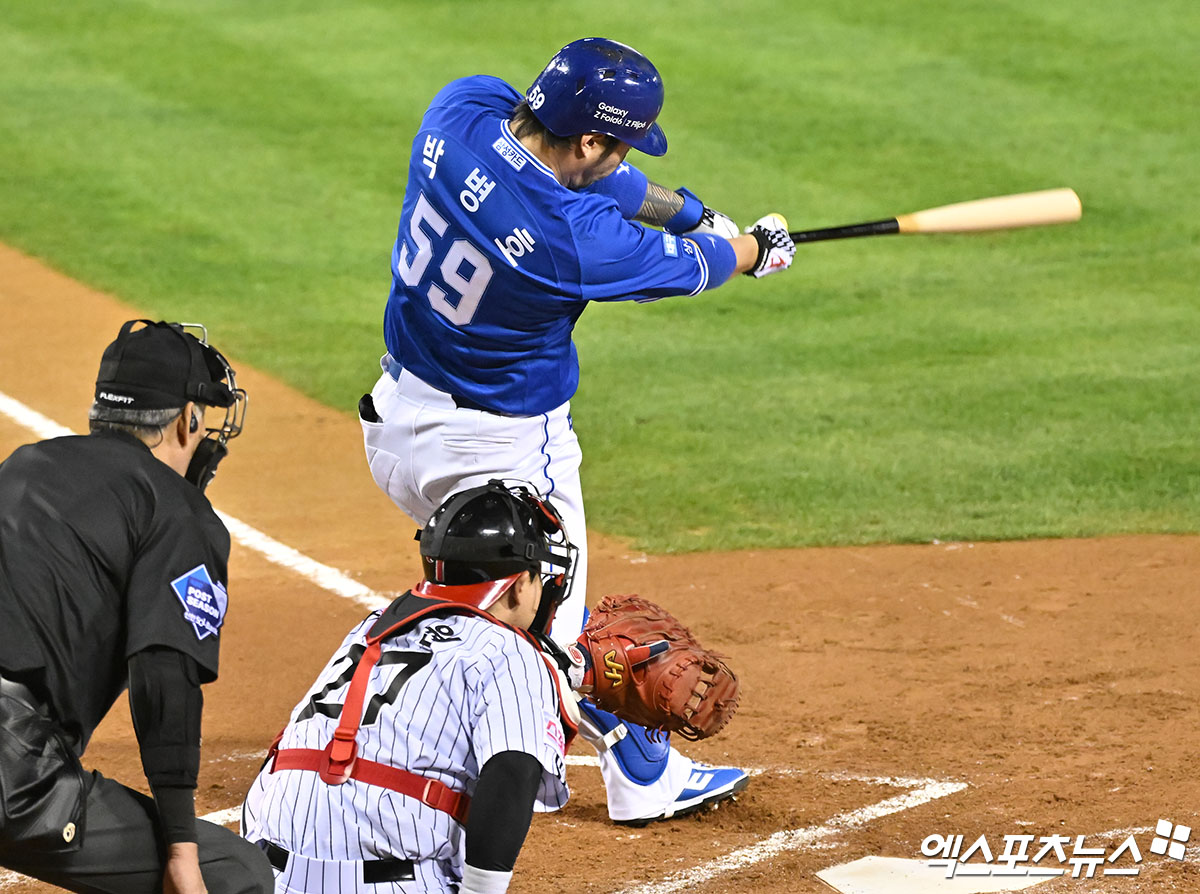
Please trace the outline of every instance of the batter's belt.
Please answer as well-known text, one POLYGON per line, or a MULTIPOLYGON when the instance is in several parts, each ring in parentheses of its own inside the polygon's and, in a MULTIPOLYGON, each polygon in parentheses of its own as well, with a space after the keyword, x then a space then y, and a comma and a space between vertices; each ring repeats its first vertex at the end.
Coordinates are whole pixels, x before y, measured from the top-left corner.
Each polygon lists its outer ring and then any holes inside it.
POLYGON ((514 414, 500 412, 479 404, 464 396, 444 392, 421 379, 406 369, 388 353, 381 360, 381 366, 396 382, 401 382, 403 376, 405 380, 414 380, 413 384, 420 383, 422 394, 422 398, 429 402, 439 398, 459 409, 468 409, 503 416, 510 416, 514 414))

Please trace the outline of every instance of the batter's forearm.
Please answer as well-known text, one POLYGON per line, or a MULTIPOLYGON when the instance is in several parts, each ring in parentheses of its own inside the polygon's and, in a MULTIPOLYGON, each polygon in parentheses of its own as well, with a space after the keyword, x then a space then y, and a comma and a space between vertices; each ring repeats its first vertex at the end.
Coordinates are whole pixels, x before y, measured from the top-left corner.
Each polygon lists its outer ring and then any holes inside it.
POLYGON ((757 262, 759 251, 759 244, 753 235, 741 235, 729 240, 734 249, 737 260, 734 275, 745 273, 754 267, 757 262))
POLYGON ((683 209, 685 200, 683 196, 676 192, 653 182, 649 182, 643 204, 634 219, 640 222, 660 227, 672 218, 683 209))

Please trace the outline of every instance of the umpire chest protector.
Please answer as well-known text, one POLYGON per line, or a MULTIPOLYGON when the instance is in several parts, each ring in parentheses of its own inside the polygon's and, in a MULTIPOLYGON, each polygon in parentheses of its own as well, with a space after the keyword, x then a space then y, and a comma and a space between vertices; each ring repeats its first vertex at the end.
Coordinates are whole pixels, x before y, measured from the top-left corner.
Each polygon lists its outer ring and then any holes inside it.
POLYGON ((333 737, 324 749, 278 749, 284 731, 279 733, 269 750, 267 762, 271 772, 287 769, 299 769, 317 772, 322 781, 330 785, 340 785, 350 779, 383 787, 414 798, 429 806, 448 814, 461 824, 465 824, 471 799, 464 792, 457 792, 435 779, 427 778, 400 768, 358 757, 357 733, 362 721, 368 680, 382 653, 383 641, 401 635, 425 618, 455 614, 479 617, 513 632, 541 655, 558 694, 560 715, 568 749, 578 730, 578 719, 573 719, 566 706, 573 695, 564 689, 563 679, 557 667, 528 632, 504 623, 482 610, 466 604, 427 598, 408 592, 394 600, 368 630, 363 654, 353 673, 333 737))

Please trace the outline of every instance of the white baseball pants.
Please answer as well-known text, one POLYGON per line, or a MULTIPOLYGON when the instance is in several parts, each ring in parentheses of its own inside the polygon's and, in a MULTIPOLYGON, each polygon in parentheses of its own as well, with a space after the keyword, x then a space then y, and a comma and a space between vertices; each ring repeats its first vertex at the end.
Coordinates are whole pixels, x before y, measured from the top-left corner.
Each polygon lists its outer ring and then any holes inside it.
POLYGON ((551 634, 562 646, 574 641, 582 627, 586 595, 587 563, 586 530, 579 471, 582 454, 569 416, 569 402, 538 416, 514 417, 457 407, 449 394, 436 389, 404 369, 396 379, 389 374, 386 356, 380 363, 384 371, 371 392, 379 423, 361 419, 367 458, 374 481, 420 527, 449 495, 496 478, 525 481, 550 500, 563 518, 569 538, 579 549, 573 589, 566 603, 559 607, 551 634))

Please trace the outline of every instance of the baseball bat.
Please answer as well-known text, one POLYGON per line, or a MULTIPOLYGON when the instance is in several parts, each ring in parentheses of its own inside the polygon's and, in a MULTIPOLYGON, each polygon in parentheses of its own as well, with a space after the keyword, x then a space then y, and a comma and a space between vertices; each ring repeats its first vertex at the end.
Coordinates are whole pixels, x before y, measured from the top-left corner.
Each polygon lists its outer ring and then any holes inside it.
POLYGON ((826 228, 791 232, 790 237, 796 244, 835 239, 896 234, 958 233, 1015 228, 1073 222, 1080 219, 1082 211, 1080 199, 1071 188, 1058 188, 1033 192, 985 198, 926 209, 888 219, 826 228))

